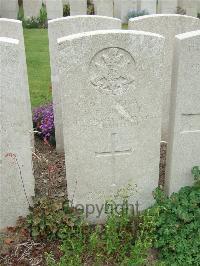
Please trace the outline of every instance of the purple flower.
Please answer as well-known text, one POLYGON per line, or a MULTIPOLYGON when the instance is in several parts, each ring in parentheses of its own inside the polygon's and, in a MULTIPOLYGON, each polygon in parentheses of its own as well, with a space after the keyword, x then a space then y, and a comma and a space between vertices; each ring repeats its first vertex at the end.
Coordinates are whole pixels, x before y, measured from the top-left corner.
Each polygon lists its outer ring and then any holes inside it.
POLYGON ((33 122, 36 129, 36 130, 40 132, 43 138, 43 139, 48 140, 54 133, 55 132, 54 121, 53 106, 51 102, 50 104, 38 107, 33 110, 33 122))

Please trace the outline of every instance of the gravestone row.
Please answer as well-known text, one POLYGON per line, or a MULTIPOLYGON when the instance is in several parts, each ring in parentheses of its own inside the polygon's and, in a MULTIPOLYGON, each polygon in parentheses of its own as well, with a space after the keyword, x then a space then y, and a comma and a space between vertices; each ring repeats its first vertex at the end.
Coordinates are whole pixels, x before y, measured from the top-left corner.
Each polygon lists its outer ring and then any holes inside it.
POLYGON ((171 88, 172 73, 173 61, 174 41, 175 35, 191 31, 200 30, 200 21, 199 19, 187 16, 177 15, 172 14, 170 15, 162 15, 156 14, 158 15, 145 16, 132 19, 129 20, 129 30, 140 30, 157 33, 165 37, 165 41, 164 66, 164 77, 163 75, 164 83, 164 88, 162 110, 162 141, 168 141, 169 129, 169 114, 171 106, 170 103, 172 89, 171 88))
MULTIPOLYGON (((161 137, 161 124, 163 120, 163 94, 167 89, 166 96, 171 98, 168 133, 168 150, 166 184, 166 189, 170 195, 181 187, 192 183, 191 173, 191 166, 200 165, 199 157, 200 141, 199 76, 200 48, 200 31, 185 33, 184 32, 199 29, 199 22, 193 18, 174 16, 155 16, 169 31, 150 33, 145 25, 150 24, 154 30, 153 17, 143 17, 144 21, 131 20, 129 27, 140 31, 131 30, 125 31, 120 30, 121 22, 117 19, 96 16, 79 16, 49 21, 49 36, 55 117, 61 115, 60 125, 63 129, 63 144, 65 155, 67 174, 68 196, 75 206, 84 206, 95 205, 94 212, 87 218, 90 222, 99 223, 105 221, 105 215, 98 216, 100 209, 104 210, 106 201, 121 189, 129 185, 134 189, 129 201, 134 205, 139 201, 139 208, 143 209, 153 204, 152 190, 157 187, 159 175, 160 143, 161 137), (172 78, 172 89, 166 88, 165 81, 172 78), (170 64, 166 60, 167 52, 175 62, 170 64), (169 66, 173 74, 171 78, 166 74, 169 66)), ((18 216, 27 214, 31 198, 34 194, 34 180, 32 172, 32 141, 30 125, 31 116, 22 28, 21 22, 1 19, 0 51, 1 55, 1 110, 0 114, 1 128, 0 134, 1 140, 1 163, 0 167, 1 197, 0 213, 1 219, 0 228, 14 224, 18 216)), ((55 124, 57 130, 59 124, 55 124)))
POLYGON ((118 19, 106 17, 96 16, 79 16, 77 17, 69 17, 53 20, 49 22, 48 26, 49 45, 51 65, 52 84, 52 88, 54 108, 54 118, 56 130, 57 151, 59 152, 64 151, 63 126, 62 119, 62 115, 61 94, 60 81, 58 75, 59 71, 58 64, 58 54, 57 39, 61 37, 88 31, 116 29, 121 29, 121 21, 118 19))
MULTIPOLYGON (((160 1, 152 0, 93 0, 94 8, 96 15, 114 17, 121 19, 123 23, 127 23, 128 19, 127 14, 132 10, 139 11, 144 10, 150 14, 154 14, 158 13, 165 14, 174 14, 178 12, 177 7, 181 7, 183 12, 190 16, 197 17, 197 14, 200 13, 200 0, 195 0, 191 1, 185 0, 158 0, 160 1)), ((87 0, 23 0, 23 4, 24 12, 25 17, 35 17, 39 16, 42 3, 46 4, 47 12, 48 19, 53 19, 63 17, 63 6, 68 3, 70 7, 70 16, 79 15, 87 15, 87 0)), ((18 0, 0 0, 0 16, 3 17, 16 19, 19 9, 18 4, 18 0)))
POLYGON ((170 194, 175 191, 177 191, 183 186, 191 185, 193 183, 193 179, 191 175, 191 166, 200 166, 200 89, 200 30, 181 34, 176 36, 175 43, 173 66, 172 91, 171 103, 170 124, 170 129, 167 164, 166 187, 167 192, 170 194))

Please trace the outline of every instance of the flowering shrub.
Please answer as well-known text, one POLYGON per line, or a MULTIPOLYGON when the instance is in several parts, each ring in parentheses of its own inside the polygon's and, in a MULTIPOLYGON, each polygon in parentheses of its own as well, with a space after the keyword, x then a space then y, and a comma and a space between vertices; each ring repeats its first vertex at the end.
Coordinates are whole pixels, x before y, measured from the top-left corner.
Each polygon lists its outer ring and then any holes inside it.
POLYGON ((128 20, 132 18, 138 17, 141 16, 147 15, 150 13, 146 10, 137 10, 131 9, 133 10, 129 10, 127 17, 128 20))
POLYGON ((33 112, 33 123, 37 134, 43 138, 45 142, 49 142, 53 144, 55 141, 55 132, 54 121, 53 106, 51 102, 50 104, 39 107, 34 109, 33 112))

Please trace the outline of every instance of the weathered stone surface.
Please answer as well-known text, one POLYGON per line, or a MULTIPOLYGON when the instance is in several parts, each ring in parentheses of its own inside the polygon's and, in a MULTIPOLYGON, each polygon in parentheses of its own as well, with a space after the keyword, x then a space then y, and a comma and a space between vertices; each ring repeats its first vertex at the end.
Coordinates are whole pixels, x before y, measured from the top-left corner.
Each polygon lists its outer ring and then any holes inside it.
POLYGON ((20 216, 25 216, 28 212, 28 207, 31 202, 31 198, 34 194, 34 179, 32 173, 32 152, 29 131, 29 126, 25 115, 27 111, 26 106, 26 97, 24 89, 23 68, 21 61, 21 48, 18 40, 0 37, 0 81, 0 103, 1 101, 0 110, 0 138, 1 142, 0 163, 0 185, 1 189, 0 198, 0 228, 14 225, 19 215, 20 216))
POLYGON ((59 50, 59 64, 62 93, 64 136, 68 189, 68 194, 74 205, 81 204, 86 208, 87 204, 92 204, 96 211, 86 218, 91 222, 103 222, 105 218, 105 212, 97 218, 97 208, 101 209, 109 198, 117 194, 118 190, 127 187, 129 183, 133 189, 137 188, 130 200, 132 204, 139 202, 139 208, 144 209, 153 203, 152 190, 158 185, 161 129, 162 60, 164 38, 158 35, 142 32, 115 30, 111 31, 98 31, 68 36, 58 40, 59 50))
POLYGON ((56 147, 58 152, 63 151, 64 149, 63 138, 62 115, 61 99, 59 83, 58 74, 58 56, 57 43, 57 39, 61 37, 86 31, 100 30, 105 29, 121 29, 121 20, 112 18, 97 16, 77 16, 75 17, 68 17, 60 19, 53 20, 49 22, 49 28, 48 26, 49 36, 50 55, 51 63, 51 71, 53 95, 54 110, 54 114, 56 134, 56 147))
POLYGON ((178 4, 177 0, 159 0, 159 13, 164 14, 176 14, 178 4))
POLYGON ((82 15, 86 15, 87 13, 87 0, 69 0, 70 8, 70 14, 71 16, 82 15))
POLYGON ((42 0, 23 0, 24 16, 27 17, 38 17, 40 13, 40 10, 42 6, 42 0))
POLYGON ((177 192, 182 186, 192 185, 193 181, 194 181, 191 174, 191 168, 194 166, 200 166, 200 30, 183 34, 177 35, 175 39, 175 44, 172 90, 172 103, 170 119, 171 122, 170 127, 171 128, 169 140, 167 167, 167 172, 166 189, 168 193, 177 192))
POLYGON ((58 18, 63 17, 63 5, 62 0, 46 0, 46 6, 48 19, 54 19, 58 18))
POLYGON ((23 87, 21 88, 24 92, 22 94, 25 98, 25 103, 27 110, 25 114, 24 115, 24 120, 26 117, 27 121, 26 124, 29 124, 29 130, 30 138, 32 142, 32 146, 34 146, 34 136, 33 132, 32 115, 30 97, 28 79, 27 70, 26 59, 24 42, 23 29, 21 21, 17 20, 8 19, 0 18, 0 37, 14 38, 15 39, 19 40, 19 46, 21 50, 20 54, 21 64, 21 68, 22 74, 21 78, 23 79, 23 87))
POLYGON ((62 0, 63 4, 64 5, 69 4, 69 0, 62 0))
POLYGON ((171 86, 171 82, 172 64, 174 44, 174 39, 175 35, 183 33, 194 30, 200 29, 200 20, 192 17, 180 15, 172 15, 155 15, 139 17, 134 19, 129 20, 129 29, 138 30, 142 30, 150 32, 154 32, 162 35, 166 38, 165 45, 165 57, 164 61, 165 66, 164 77, 164 84, 165 84, 163 96, 163 108, 162 131, 162 138, 164 141, 168 141, 169 119, 170 104, 171 86))
POLYGON ((197 17, 198 9, 198 5, 200 5, 200 0, 178 0, 178 6, 182 8, 185 11, 186 15, 191 16, 197 17))
POLYGON ((197 3, 197 11, 199 15, 200 13, 200 0, 198 0, 197 3))
POLYGON ((191 1, 187 1, 186 8, 186 14, 189 16, 197 17, 198 11, 198 0, 191 0, 193 1, 189 0, 191 1))
POLYGON ((113 4, 113 0, 97 0, 93 3, 95 4, 96 15, 104 16, 113 17, 113 9, 114 5, 113 4))
POLYGON ((114 10, 113 8, 114 13, 114 17, 121 19, 121 0, 114 0, 114 10))
POLYGON ((0 7, 1 11, 0 9, 0 17, 13 19, 17 19, 18 9, 19 9, 18 4, 18 0, 1 0, 0 7))
POLYGON ((155 14, 157 13, 156 10, 157 1, 155 0, 140 0, 139 3, 139 9, 148 11, 149 14, 155 14))

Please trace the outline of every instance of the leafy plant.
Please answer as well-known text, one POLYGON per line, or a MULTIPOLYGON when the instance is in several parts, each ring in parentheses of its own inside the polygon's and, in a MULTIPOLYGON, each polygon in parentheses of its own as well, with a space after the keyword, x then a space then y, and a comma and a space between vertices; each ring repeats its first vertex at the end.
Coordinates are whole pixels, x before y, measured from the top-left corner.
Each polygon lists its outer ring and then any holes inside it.
POLYGON ((35 28, 39 28, 39 18, 33 17, 29 18, 23 18, 22 23, 24 28, 30 29, 35 28))
POLYGON ((45 253, 45 257, 46 263, 48 266, 56 266, 56 262, 52 253, 52 252, 48 253, 45 253))
POLYGON ((55 134, 54 119, 53 106, 50 102, 50 104, 38 107, 33 110, 33 122, 34 128, 39 136, 40 136, 46 141, 50 142, 51 144, 55 144, 55 134))
POLYGON ((20 6, 18 14, 18 19, 21 20, 24 28, 32 29, 33 28, 47 28, 47 13, 45 4, 42 4, 42 6, 40 10, 40 13, 38 17, 25 18, 24 15, 23 7, 21 6, 20 6))
POLYGON ((178 5, 176 13, 182 15, 186 15, 186 10, 179 6, 178 5))
POLYGON ((87 0, 87 14, 90 15, 94 15, 95 14, 94 5, 91 1, 92 0, 87 0))
POLYGON ((150 13, 146 10, 135 10, 133 9, 129 11, 127 16, 128 20, 135 17, 147 15, 150 13))
POLYGON ((70 16, 70 8, 69 4, 65 4, 63 8, 63 15, 64 17, 69 16, 70 16))
POLYGON ((19 10, 17 15, 17 19, 22 21, 24 18, 24 13, 23 6, 21 5, 19 5, 19 10))
POLYGON ((191 187, 185 187, 181 189, 178 193, 174 193, 168 198, 161 190, 157 189, 154 195, 156 200, 156 204, 154 206, 150 211, 153 217, 155 213, 156 219, 154 222, 155 226, 153 231, 153 247, 159 249, 161 258, 165 263, 167 265, 200 265, 200 252, 199 254, 200 246, 200 186, 193 186, 191 187))
POLYGON ((200 166, 194 166, 192 169, 192 174, 194 178, 194 179, 198 184, 200 181, 200 166))
POLYGON ((41 198, 36 201, 33 208, 30 208, 30 213, 27 218, 27 226, 33 238, 54 239, 60 239, 67 238, 75 232, 77 227, 79 227, 82 223, 82 214, 75 209, 71 208, 68 202, 64 200, 55 200, 47 198, 41 198))
MULTIPOLYGON (((98 225, 94 226, 82 224, 74 230, 74 234, 69 234, 63 241, 61 248, 63 255, 57 265, 80 265, 87 264, 88 260, 93 265, 102 265, 106 264, 121 265, 143 265, 147 260, 149 245, 146 240, 145 243, 138 239, 137 230, 135 230, 135 220, 132 214, 124 211, 120 213, 112 212, 108 215, 107 221, 105 225, 98 225)), ((50 253, 48 257, 48 261, 54 261, 50 253)), ((50 262, 49 265, 53 265, 50 262)))
MULTIPOLYGON (((61 249, 62 255, 58 263, 51 253, 46 255, 46 261, 49 266, 82 265, 129 265, 141 266, 146 265, 157 265, 161 266, 174 265, 200 265, 200 185, 194 186, 181 188, 178 193, 174 193, 168 198, 160 188, 156 189, 153 194, 156 201, 154 205, 141 213, 128 211, 122 207, 121 212, 112 211, 107 213, 108 217, 105 225, 89 225, 84 222, 80 213, 69 206, 68 202, 61 200, 61 201, 42 199, 37 202, 28 217, 28 227, 33 237, 56 239, 62 239, 61 249), (153 251, 157 254, 153 256, 153 251)), ((124 190, 120 190, 119 195, 123 195, 123 205, 128 206, 128 195, 131 193, 125 194, 124 190)), ((195 178, 199 179, 199 167, 194 167, 192 171, 195 178)), ((108 203, 114 205, 109 209, 114 210, 117 204, 113 200, 108 203)))
POLYGON ((47 14, 46 7, 44 3, 42 3, 42 6, 40 10, 40 14, 38 20, 39 18, 39 24, 40 28, 47 28, 47 14))

